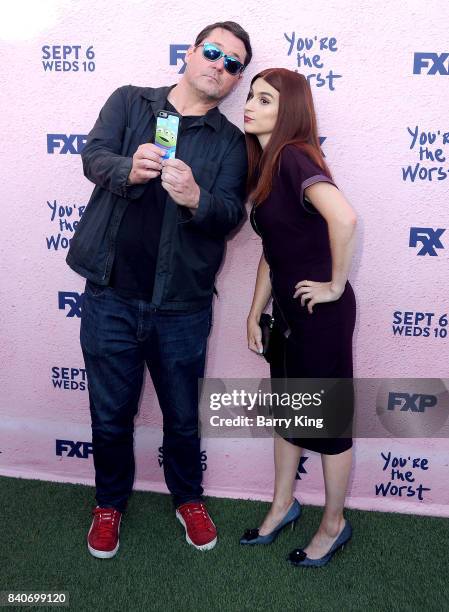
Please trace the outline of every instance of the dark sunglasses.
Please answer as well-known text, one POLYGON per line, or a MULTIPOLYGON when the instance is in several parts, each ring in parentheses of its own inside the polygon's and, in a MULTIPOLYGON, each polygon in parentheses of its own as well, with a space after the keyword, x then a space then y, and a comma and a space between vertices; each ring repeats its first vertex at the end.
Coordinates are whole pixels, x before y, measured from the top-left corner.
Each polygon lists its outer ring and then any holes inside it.
POLYGON ((207 60, 214 62, 218 60, 222 57, 224 57, 224 67, 227 72, 234 76, 240 74, 244 69, 244 64, 235 58, 231 56, 227 55, 220 49, 212 43, 205 42, 198 46, 203 46, 203 52, 202 50, 203 57, 207 60))

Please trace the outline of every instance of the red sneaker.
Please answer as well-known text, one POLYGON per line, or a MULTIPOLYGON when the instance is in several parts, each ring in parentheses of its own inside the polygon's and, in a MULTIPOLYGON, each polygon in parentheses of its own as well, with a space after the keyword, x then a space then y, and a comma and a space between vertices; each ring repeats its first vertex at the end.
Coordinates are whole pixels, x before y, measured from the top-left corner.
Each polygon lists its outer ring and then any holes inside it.
POLYGON ((111 558, 117 553, 119 546, 119 535, 121 519, 121 512, 113 508, 100 508, 98 505, 92 512, 94 517, 87 537, 89 551, 94 557, 101 558, 111 558))
POLYGON ((176 516, 186 530, 186 541, 199 550, 209 550, 213 548, 217 541, 217 531, 215 526, 209 515, 205 506, 202 502, 187 502, 178 507, 176 511, 176 516))

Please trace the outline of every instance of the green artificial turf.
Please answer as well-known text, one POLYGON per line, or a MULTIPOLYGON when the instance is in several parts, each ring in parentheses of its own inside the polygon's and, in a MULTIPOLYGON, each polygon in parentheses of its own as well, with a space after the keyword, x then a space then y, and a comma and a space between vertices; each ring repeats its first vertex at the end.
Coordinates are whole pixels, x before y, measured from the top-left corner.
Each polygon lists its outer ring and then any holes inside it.
POLYGON ((208 498, 208 508, 219 531, 219 542, 212 551, 198 551, 186 543, 183 528, 176 519, 169 496, 155 493, 134 492, 122 523, 120 549, 116 557, 108 560, 95 559, 87 551, 86 536, 91 520, 90 512, 94 501, 94 491, 91 487, 0 477, 0 492, 2 501, 0 555, 0 590, 39 591, 69 591, 71 610, 126 611, 131 610, 223 611, 287 610, 327 612, 410 610, 441 611, 449 609, 449 523, 447 519, 374 512, 345 511, 354 528, 353 540, 324 569, 293 568, 284 559, 293 547, 305 546, 319 523, 321 508, 305 507, 295 532, 286 529, 271 546, 243 547, 237 543, 245 528, 257 527, 269 505, 261 502, 208 498))

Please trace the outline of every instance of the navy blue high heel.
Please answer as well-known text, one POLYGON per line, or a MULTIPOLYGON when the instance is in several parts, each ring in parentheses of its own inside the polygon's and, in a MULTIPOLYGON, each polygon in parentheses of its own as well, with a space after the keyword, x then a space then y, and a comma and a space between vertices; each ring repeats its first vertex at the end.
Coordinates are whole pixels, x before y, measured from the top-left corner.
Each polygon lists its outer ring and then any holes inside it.
POLYGON ((348 520, 346 520, 345 527, 331 547, 326 555, 318 559, 310 559, 303 549, 295 549, 288 555, 287 559, 293 566, 312 567, 321 567, 327 564, 331 560, 333 556, 339 549, 343 549, 344 545, 351 539, 352 533, 352 527, 348 520))
POLYGON ((301 507, 298 501, 295 498, 292 505, 283 519, 273 531, 264 536, 259 535, 259 529, 248 529, 244 534, 240 540, 240 544, 245 545, 271 544, 279 534, 287 525, 291 524, 293 530, 301 514, 301 507))

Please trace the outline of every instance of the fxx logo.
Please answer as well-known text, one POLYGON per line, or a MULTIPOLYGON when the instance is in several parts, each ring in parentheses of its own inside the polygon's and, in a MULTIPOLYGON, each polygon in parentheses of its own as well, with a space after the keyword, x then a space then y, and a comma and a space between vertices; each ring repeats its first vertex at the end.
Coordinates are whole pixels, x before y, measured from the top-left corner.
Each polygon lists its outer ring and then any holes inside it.
POLYGON ((417 247, 418 243, 423 245, 416 255, 423 256, 427 255, 432 256, 437 256, 438 254, 435 249, 443 249, 444 247, 440 239, 445 230, 444 228, 439 228, 435 229, 426 227, 411 227, 410 230, 409 247, 417 247))
POLYGON ((93 452, 92 443, 90 442, 56 439, 56 456, 65 456, 73 458, 74 457, 78 458, 87 459, 93 452))
POLYGON ((58 309, 65 311, 68 306, 68 310, 67 317, 81 317, 81 311, 84 294, 80 294, 76 292, 58 292, 58 309))
POLYGON ((87 140, 87 135, 79 134, 47 134, 47 154, 54 154, 58 152, 60 154, 80 154, 84 148, 87 140))
POLYGON ((403 392, 389 392, 388 403, 387 409, 392 411, 396 409, 396 407, 400 407, 399 410, 405 412, 409 411, 422 413, 426 411, 426 409, 431 408, 437 405, 437 398, 435 395, 427 394, 421 394, 415 393, 411 394, 403 392))
POLYGON ((304 465, 308 458, 307 456, 301 456, 299 462, 297 470, 295 479, 297 480, 301 480, 301 474, 307 474, 307 470, 305 469, 304 465))
POLYGON ((415 52, 414 55, 413 74, 422 74, 423 69, 426 75, 449 75, 449 53, 433 53, 415 52))
POLYGON ((184 74, 186 66, 185 59, 186 52, 190 45, 186 44, 170 44, 169 51, 170 61, 170 65, 177 66, 180 59, 182 63, 180 69, 177 74, 184 74))

